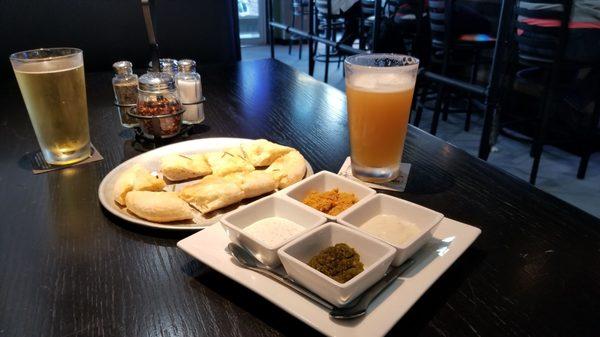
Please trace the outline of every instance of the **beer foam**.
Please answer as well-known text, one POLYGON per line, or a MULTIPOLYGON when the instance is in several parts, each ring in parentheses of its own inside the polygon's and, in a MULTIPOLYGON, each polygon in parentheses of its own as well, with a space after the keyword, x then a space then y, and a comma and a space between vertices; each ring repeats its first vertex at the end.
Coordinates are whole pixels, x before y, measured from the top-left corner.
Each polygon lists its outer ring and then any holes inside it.
POLYGON ((395 74, 391 73, 372 73, 368 74, 357 74, 347 77, 347 84, 355 88, 369 91, 380 92, 394 92, 410 90, 414 88, 415 79, 412 73, 395 74))
POLYGON ((35 74, 50 73, 68 71, 83 66, 83 58, 81 54, 75 54, 68 57, 46 60, 23 62, 13 62, 13 68, 15 72, 35 74))

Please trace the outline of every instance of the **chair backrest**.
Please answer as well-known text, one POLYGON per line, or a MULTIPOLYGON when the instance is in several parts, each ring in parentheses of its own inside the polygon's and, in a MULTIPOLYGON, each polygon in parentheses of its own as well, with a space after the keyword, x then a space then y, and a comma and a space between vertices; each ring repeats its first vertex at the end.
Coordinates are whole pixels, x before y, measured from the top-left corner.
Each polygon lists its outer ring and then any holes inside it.
POLYGON ((315 0, 315 9, 318 16, 321 17, 330 16, 334 14, 332 13, 331 12, 331 0, 315 0))
POLYGON ((563 57, 567 41, 568 31, 568 26, 573 0, 527 0, 525 1, 518 1, 515 18, 516 22, 515 39, 517 43, 518 51, 518 57, 521 63, 534 63, 537 65, 550 65, 563 57), (532 23, 546 23, 545 25, 536 25, 532 23), (552 26, 548 26, 547 23, 552 23, 552 26))
POLYGON ((399 0, 389 0, 385 3, 387 4, 388 14, 392 15, 393 14, 394 14, 399 6, 401 6, 401 1, 399 0))
POLYGON ((362 18, 366 18, 375 14, 375 1, 373 0, 362 0, 360 1, 361 5, 361 16, 362 18))
POLYGON ((384 2, 384 15, 391 17, 396 15, 400 15, 406 20, 415 20, 415 26, 417 27, 423 22, 423 18, 428 16, 425 14, 426 0, 388 0, 384 2))
POLYGON ((308 9, 309 4, 307 0, 292 0, 292 4, 291 2, 292 7, 293 15, 298 16, 305 14, 308 9))
MULTIPOLYGON (((83 50, 86 71, 110 70, 113 62, 122 59, 132 61, 135 68, 145 68, 150 58, 149 50, 140 0, 46 0, 33 2, 27 1, 0 1, 0 21, 4 28, 0 30, 0 57, 4 59, 1 70, 11 72, 8 56, 13 52, 43 47, 73 46, 83 50)), ((224 62, 240 60, 240 53, 237 8, 237 0, 151 0, 151 7, 162 57, 195 59, 199 64, 224 62)))
POLYGON ((452 0, 429 0, 428 9, 432 41, 434 45, 442 45, 446 46, 450 44, 451 40, 452 14, 452 0))

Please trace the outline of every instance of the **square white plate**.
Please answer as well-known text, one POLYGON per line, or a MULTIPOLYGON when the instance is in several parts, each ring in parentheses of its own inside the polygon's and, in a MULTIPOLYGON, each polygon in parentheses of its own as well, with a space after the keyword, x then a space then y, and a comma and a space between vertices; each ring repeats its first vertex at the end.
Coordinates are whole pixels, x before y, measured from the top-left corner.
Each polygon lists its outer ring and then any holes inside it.
POLYGON ((355 336, 382 336, 392 328, 396 323, 425 292, 454 262, 475 240, 482 230, 450 219, 444 218, 434 232, 432 240, 414 255, 415 263, 400 279, 386 289, 370 306, 367 315, 354 320, 344 321, 331 319, 326 309, 286 287, 262 275, 235 265, 225 250, 229 240, 222 227, 216 224, 178 242, 178 247, 190 255, 212 268, 262 296, 279 307, 325 335, 350 337, 355 336))

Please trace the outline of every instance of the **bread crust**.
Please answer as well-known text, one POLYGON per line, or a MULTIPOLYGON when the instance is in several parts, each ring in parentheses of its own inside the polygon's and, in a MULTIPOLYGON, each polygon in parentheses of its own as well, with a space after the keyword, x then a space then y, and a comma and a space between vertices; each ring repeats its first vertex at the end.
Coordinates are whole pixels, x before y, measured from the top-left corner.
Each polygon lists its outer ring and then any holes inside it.
POLYGON ((127 193, 125 200, 125 204, 128 210, 137 216, 144 219, 155 222, 171 222, 175 221, 188 220, 193 218, 193 214, 188 204, 178 197, 177 193, 173 192, 134 191, 127 193))
POLYGON ((282 189, 299 181, 303 178, 306 172, 306 163, 304 157, 297 150, 293 150, 277 159, 266 169, 278 183, 278 188, 282 189))
POLYGON ((151 172, 139 164, 134 164, 120 175, 116 181, 113 190, 114 200, 120 205, 125 205, 125 198, 128 193, 132 191, 162 191, 167 184, 162 179, 151 174, 151 172))
POLYGON ((240 201, 244 198, 244 192, 237 184, 222 177, 213 175, 208 175, 195 184, 184 187, 179 193, 179 197, 187 202, 204 214, 230 205, 240 201))
POLYGON ((181 181, 200 177, 211 174, 212 170, 210 166, 207 162, 204 154, 180 155, 182 154, 171 154, 161 158, 161 167, 160 169, 164 176, 171 181, 181 181))

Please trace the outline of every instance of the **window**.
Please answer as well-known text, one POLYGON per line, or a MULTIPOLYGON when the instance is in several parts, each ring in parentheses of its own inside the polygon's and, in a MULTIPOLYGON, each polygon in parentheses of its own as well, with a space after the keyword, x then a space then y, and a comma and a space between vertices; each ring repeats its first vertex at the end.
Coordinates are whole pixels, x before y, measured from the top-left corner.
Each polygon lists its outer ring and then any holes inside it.
POLYGON ((238 0, 238 7, 240 38, 242 40, 242 44, 260 44, 266 42, 265 33, 265 15, 264 0, 238 0))

